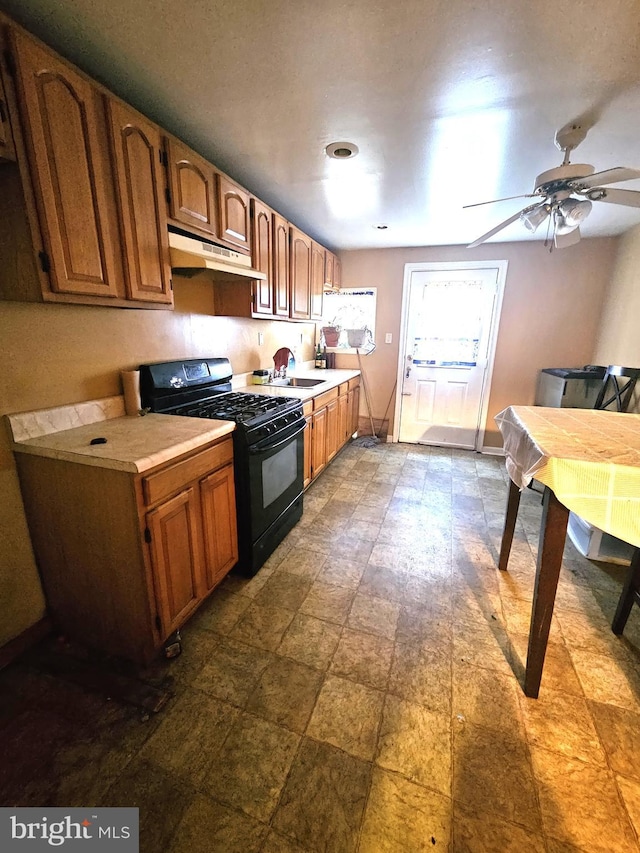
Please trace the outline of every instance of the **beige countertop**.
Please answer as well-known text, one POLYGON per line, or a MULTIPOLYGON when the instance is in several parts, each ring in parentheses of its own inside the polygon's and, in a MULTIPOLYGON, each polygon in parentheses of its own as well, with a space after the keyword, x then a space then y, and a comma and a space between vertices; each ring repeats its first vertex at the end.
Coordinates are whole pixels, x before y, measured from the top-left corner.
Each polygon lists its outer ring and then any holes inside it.
POLYGON ((338 369, 297 369, 289 375, 293 377, 316 380, 321 379, 320 383, 311 387, 299 387, 288 385, 247 385, 233 390, 250 392, 275 396, 283 396, 297 398, 304 402, 353 378, 360 376, 360 370, 338 369))
MULTIPOLYGON (((196 450, 232 432, 236 425, 230 421, 212 420, 172 415, 148 414, 144 417, 125 416, 122 396, 44 410, 8 415, 8 421, 13 437, 13 451, 140 474, 191 451, 196 450), (105 438, 107 443, 91 444, 93 438, 105 438)), ((287 385, 254 385, 234 386, 234 390, 244 391, 272 396, 286 396, 306 401, 360 375, 360 370, 302 368, 292 372, 293 377, 322 380, 314 387, 298 387, 287 385)))
POLYGON ((191 451, 196 450, 232 432, 236 426, 232 421, 212 420, 172 415, 148 414, 143 417, 129 416, 115 417, 14 442, 13 449, 17 452, 74 462, 82 464, 138 473, 147 471, 191 451), (91 440, 98 437, 107 438, 106 443, 91 445, 91 440))

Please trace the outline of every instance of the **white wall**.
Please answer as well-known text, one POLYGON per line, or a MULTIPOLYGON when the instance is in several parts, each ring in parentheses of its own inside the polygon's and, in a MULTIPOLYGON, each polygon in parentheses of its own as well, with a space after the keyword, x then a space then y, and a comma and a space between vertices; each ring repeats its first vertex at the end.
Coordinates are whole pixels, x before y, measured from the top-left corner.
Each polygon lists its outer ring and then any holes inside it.
MULTIPOLYGON (((620 238, 619 245, 610 285, 607 292, 594 354, 594 363, 605 365, 614 364, 640 368, 640 333, 638 322, 640 315, 640 225, 636 227, 620 238)), ((640 388, 637 388, 629 411, 640 412, 640 388)))

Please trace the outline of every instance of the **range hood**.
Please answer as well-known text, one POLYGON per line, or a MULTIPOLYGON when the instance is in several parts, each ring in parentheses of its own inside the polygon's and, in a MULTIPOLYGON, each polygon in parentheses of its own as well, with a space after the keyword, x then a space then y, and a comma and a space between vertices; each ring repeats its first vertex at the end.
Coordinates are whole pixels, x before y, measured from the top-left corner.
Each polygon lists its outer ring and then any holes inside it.
POLYGON ((186 277, 191 277, 201 272, 206 271, 210 272, 213 278, 220 278, 227 279, 233 277, 252 279, 266 280, 266 274, 251 267, 251 260, 249 256, 231 250, 199 239, 174 232, 169 230, 170 259, 172 271, 186 277))

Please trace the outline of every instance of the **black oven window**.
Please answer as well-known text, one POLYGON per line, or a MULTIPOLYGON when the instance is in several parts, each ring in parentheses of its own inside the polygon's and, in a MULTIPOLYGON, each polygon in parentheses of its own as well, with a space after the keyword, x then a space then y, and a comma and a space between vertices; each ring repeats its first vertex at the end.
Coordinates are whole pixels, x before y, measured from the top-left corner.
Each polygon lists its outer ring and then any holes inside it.
POLYGON ((297 476, 297 441, 292 441, 276 453, 262 462, 262 476, 263 508, 267 507, 284 493, 294 482, 297 476))

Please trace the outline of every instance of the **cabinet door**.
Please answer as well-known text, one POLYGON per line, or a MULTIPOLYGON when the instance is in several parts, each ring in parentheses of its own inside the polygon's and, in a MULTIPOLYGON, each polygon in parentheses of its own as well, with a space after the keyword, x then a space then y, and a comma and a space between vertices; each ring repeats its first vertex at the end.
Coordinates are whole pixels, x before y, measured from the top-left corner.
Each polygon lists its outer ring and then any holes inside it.
POLYGON ((200 484, 204 538, 206 575, 207 589, 211 589, 217 585, 238 561, 238 551, 234 479, 233 466, 228 465, 203 479, 200 484))
POLYGON ((312 418, 312 475, 314 479, 323 469, 327 464, 326 447, 327 408, 325 407, 313 413, 312 418))
POLYGON ((349 393, 349 436, 353 435, 358 430, 359 414, 360 386, 353 388, 349 393))
POLYGON ((334 261, 335 259, 333 254, 327 250, 325 253, 325 260, 324 283, 328 288, 332 288, 334 284, 334 261))
POLYGON ((215 173, 212 166, 203 158, 175 139, 166 139, 167 164, 169 183, 169 209, 171 218, 179 224, 191 226, 211 237, 216 235, 215 173))
POLYGON ((289 296, 289 223, 278 214, 273 213, 273 253, 274 257, 273 284, 274 314, 283 317, 289 317, 289 307, 290 303, 289 296))
POLYGON ((250 211, 249 196, 247 192, 243 190, 223 175, 218 174, 219 224, 218 235, 219 239, 239 250, 250 253, 251 244, 250 239, 250 211))
POLYGON ((194 488, 188 488, 147 515, 147 525, 151 535, 150 545, 157 607, 161 622, 161 633, 164 639, 178 629, 205 594, 204 573, 198 516, 200 509, 194 488))
POLYGON ((310 315, 311 248, 311 239, 298 229, 292 226, 290 230, 291 237, 290 242, 290 317, 296 319, 309 319, 310 315))
POLYGON ((323 247, 312 241, 311 285, 310 288, 310 319, 315 320, 322 320, 322 315, 323 294, 324 286, 325 258, 325 251, 323 247))
POLYGON ((159 128, 132 109, 112 99, 107 99, 107 105, 112 141, 121 224, 124 243, 127 290, 130 299, 159 303, 172 303, 172 298, 165 194, 164 171, 161 162, 161 138, 159 128))
POLYGON ((339 447, 342 447, 349 437, 351 433, 348 432, 348 428, 350 424, 349 405, 349 398, 348 394, 343 394, 338 399, 338 443, 339 447))
POLYGON ((10 126, 7 103, 3 89, 2 79, 0 77, 0 159, 11 160, 15 160, 15 152, 12 134, 10 126))
POLYGON ((256 279, 253 283, 253 313, 259 315, 273 315, 273 234, 272 211, 256 199, 251 199, 252 212, 251 223, 252 263, 254 268, 266 274, 268 279, 262 281, 256 279))
POLYGON ((15 58, 17 87, 29 162, 48 259, 52 290, 59 293, 113 297, 118 297, 118 279, 122 269, 114 194, 107 147, 99 130, 104 124, 101 96, 87 80, 18 31, 10 31, 15 58))
POLYGON ((336 399, 327 405, 326 436, 326 460, 328 464, 336 455, 339 447, 338 438, 338 429, 339 417, 338 400, 336 399))
POLYGON ((340 289, 342 285, 342 267, 340 259, 334 255, 334 277, 333 284, 336 289, 340 289))
POLYGON ((306 425, 304 431, 304 459, 303 488, 305 488, 311 483, 312 477, 312 416, 310 415, 305 418, 306 425))

